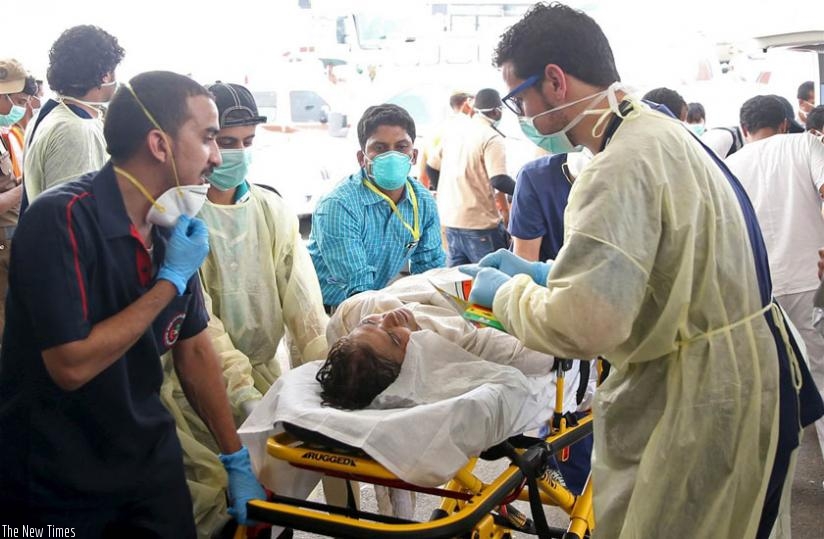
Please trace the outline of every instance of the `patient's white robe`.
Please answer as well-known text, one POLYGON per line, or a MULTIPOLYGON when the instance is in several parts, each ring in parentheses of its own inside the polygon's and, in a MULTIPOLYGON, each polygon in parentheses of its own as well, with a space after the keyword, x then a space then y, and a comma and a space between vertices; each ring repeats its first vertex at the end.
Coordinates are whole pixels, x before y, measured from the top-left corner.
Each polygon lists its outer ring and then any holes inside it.
MULTIPOLYGON (((398 280, 382 290, 363 292, 347 299, 340 305, 332 317, 326 330, 327 342, 333 343, 359 325, 364 318, 372 314, 382 314, 401 307, 411 310, 420 328, 430 330, 474 355, 491 362, 511 365, 527 375, 537 375, 546 374, 553 361, 552 356, 526 348, 518 339, 493 328, 476 328, 454 311, 446 299, 439 294, 430 281, 455 270, 434 269, 419 275, 412 275, 398 280)), ((577 389, 577 379, 578 367, 576 362, 572 370, 567 372, 567 386, 573 394, 577 389)))

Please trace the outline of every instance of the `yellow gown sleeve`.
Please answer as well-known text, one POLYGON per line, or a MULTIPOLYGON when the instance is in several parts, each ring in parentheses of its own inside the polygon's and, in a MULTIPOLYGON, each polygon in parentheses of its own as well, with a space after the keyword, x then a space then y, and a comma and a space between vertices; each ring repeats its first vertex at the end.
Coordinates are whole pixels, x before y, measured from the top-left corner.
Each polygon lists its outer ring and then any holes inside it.
POLYGON ((578 179, 570 197, 565 216, 565 242, 554 263, 546 287, 537 285, 526 275, 517 276, 500 288, 495 298, 493 311, 509 331, 530 347, 559 357, 586 358, 609 354, 610 361, 619 365, 626 359, 616 348, 630 339, 649 321, 638 317, 649 293, 650 273, 655 262, 661 227, 660 216, 662 196, 655 183, 643 185, 631 171, 632 163, 628 163, 622 178, 601 169, 594 160, 578 179))
POLYGON ((224 378, 230 403, 236 417, 242 417, 243 413, 241 406, 246 401, 262 398, 261 392, 255 389, 251 363, 248 357, 236 348, 220 319, 213 313, 212 300, 207 291, 202 288, 206 310, 209 316, 209 322, 206 330, 221 363, 224 378))
POLYGON ((328 349, 325 333, 329 318, 324 311, 322 296, 317 276, 310 256, 300 236, 297 217, 291 212, 280 212, 276 234, 276 256, 279 261, 276 266, 277 287, 283 311, 283 321, 288 332, 291 354, 290 363, 293 368, 309 361, 325 359, 328 349))

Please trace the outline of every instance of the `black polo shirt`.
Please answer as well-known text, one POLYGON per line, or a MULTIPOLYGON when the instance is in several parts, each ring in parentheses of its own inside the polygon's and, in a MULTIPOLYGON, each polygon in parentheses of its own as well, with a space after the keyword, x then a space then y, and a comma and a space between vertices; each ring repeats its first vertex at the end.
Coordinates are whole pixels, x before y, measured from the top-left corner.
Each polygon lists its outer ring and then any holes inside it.
POLYGON ((47 373, 40 351, 87 337, 95 324, 127 308, 154 284, 153 273, 162 263, 170 229, 153 228, 154 265, 127 213, 110 162, 98 173, 92 173, 39 195, 19 221, 11 260, 5 331, 0 359, 0 499, 26 503, 29 507, 60 506, 83 508, 122 504, 164 482, 164 477, 182 477, 182 458, 172 419, 158 397, 163 374, 159 357, 178 340, 194 336, 207 326, 207 318, 197 274, 189 281, 186 294, 176 298, 157 318, 151 327, 122 357, 76 391, 64 391, 55 384, 47 373))

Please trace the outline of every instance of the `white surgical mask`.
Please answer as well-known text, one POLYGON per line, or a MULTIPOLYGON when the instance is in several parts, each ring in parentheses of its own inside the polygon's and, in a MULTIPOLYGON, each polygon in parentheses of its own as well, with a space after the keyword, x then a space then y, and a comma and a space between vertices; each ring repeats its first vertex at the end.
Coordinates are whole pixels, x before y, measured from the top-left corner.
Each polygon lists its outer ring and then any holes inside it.
POLYGON ((686 125, 696 136, 701 137, 706 130, 704 123, 695 123, 691 124, 687 123, 686 125))
POLYGON ((610 111, 622 117, 620 112, 616 92, 624 87, 621 83, 616 81, 605 90, 545 111, 530 117, 520 117, 519 122, 524 133, 532 142, 552 154, 577 152, 581 150, 583 146, 575 146, 568 137, 568 132, 580 123, 586 115, 601 115, 593 130, 593 136, 598 136, 598 129, 609 116, 610 111), (609 104, 608 108, 594 109, 587 108, 580 113, 559 131, 544 135, 534 125, 535 118, 552 113, 589 100, 591 105, 596 104, 602 97, 607 97, 609 104))
POLYGON ((174 227, 182 214, 191 218, 197 215, 207 199, 208 183, 198 185, 188 185, 173 187, 162 193, 152 205, 147 215, 147 222, 162 227, 174 227))
MULTIPOLYGON (((482 114, 482 117, 489 122, 492 127, 497 129, 500 124, 502 118, 497 119, 497 120, 490 117, 485 114, 482 114)), ((482 113, 490 112, 498 109, 496 108, 490 108, 488 109, 473 109, 477 112, 482 113)))
MULTIPOLYGON (((70 100, 70 101, 84 105, 88 107, 105 111, 109 105, 109 101, 88 101, 69 96, 59 96, 55 99, 58 101, 70 100)), ((117 81, 111 81, 109 82, 101 83, 99 87, 103 88, 115 86, 115 93, 121 84, 117 81)))
POLYGON ((106 102, 97 102, 87 101, 72 97, 64 96, 59 96, 54 99, 59 103, 67 107, 71 103, 83 105, 98 112, 93 119, 100 120, 102 121, 104 115, 107 109, 108 103, 106 102))
POLYGON ((176 164, 173 152, 171 139, 166 133, 144 105, 132 88, 127 85, 126 87, 151 123, 160 131, 169 147, 172 168, 176 186, 165 191, 156 199, 148 192, 142 182, 126 171, 115 165, 114 170, 123 176, 135 186, 152 205, 146 218, 149 223, 163 227, 171 227, 175 226, 180 216, 185 215, 192 218, 200 211, 207 198, 209 184, 187 185, 180 185, 176 164))
POLYGON ((584 148, 582 151, 570 153, 567 157, 566 166, 570 176, 574 179, 578 177, 586 165, 589 163, 593 156, 592 154, 588 149, 584 148))

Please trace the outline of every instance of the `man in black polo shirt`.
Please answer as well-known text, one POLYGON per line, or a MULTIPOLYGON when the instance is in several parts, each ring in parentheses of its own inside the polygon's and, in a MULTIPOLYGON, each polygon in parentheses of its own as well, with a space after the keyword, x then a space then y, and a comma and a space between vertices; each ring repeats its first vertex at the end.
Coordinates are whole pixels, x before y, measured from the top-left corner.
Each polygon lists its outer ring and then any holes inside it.
POLYGON ((198 209, 194 195, 221 158, 214 138, 218 130, 217 110, 207 90, 186 77, 163 71, 140 74, 116 94, 107 114, 105 136, 111 160, 103 169, 45 192, 25 211, 18 227, 11 264, 6 329, 0 364, 0 523, 16 526, 71 528, 74 537, 195 537, 191 507, 173 421, 158 396, 162 376, 159 355, 171 348, 184 391, 217 440, 229 478, 229 489, 235 515, 245 523, 245 501, 265 495, 251 472, 248 455, 237 437, 217 358, 205 331, 207 319, 196 271, 208 252, 208 234, 202 221, 191 217, 198 209), (148 217, 150 208, 166 216, 168 228, 153 226, 148 217))

